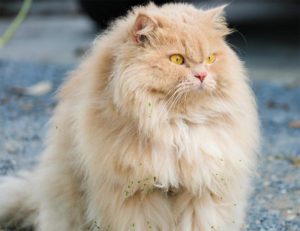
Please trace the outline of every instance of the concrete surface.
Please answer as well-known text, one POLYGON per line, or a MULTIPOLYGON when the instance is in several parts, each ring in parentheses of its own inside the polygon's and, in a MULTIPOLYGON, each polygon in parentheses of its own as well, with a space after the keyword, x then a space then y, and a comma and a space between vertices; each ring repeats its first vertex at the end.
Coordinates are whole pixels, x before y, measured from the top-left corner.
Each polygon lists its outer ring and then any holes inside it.
MULTIPOLYGON (((96 35, 92 24, 88 19, 81 15, 66 16, 60 15, 34 16, 34 15, 27 18, 17 31, 15 35, 5 47, 0 50, 0 59, 11 60, 18 60, 42 63, 55 64, 64 64, 77 63, 81 55, 90 45, 96 35)), ((12 19, 10 18, 0 18, 0 35, 5 31, 12 19)))

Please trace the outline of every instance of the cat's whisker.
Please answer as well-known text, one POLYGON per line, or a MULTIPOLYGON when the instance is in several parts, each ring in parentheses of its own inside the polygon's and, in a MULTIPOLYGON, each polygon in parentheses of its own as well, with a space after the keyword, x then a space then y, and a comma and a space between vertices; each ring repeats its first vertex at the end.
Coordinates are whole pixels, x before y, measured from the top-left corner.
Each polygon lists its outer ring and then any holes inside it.
POLYGON ((166 113, 170 112, 168 111, 168 107, 167 106, 173 94, 173 89, 170 89, 166 94, 165 101, 163 101, 163 105, 162 105, 160 110, 158 114, 159 116, 160 118, 164 112, 166 113))
POLYGON ((173 108, 173 106, 177 104, 182 97, 188 88, 189 90, 192 85, 193 87, 193 84, 186 82, 188 83, 181 83, 177 86, 175 91, 173 95, 171 96, 175 97, 174 99, 168 107, 169 111, 173 108))
POLYGON ((186 82, 182 82, 178 84, 174 89, 172 88, 167 92, 165 97, 165 101, 161 107, 160 111, 158 113, 159 117, 161 117, 163 113, 169 113, 170 109, 169 111, 169 105, 173 99, 173 97, 177 94, 181 87, 187 84, 186 82))
POLYGON ((167 93, 165 99, 167 100, 164 102, 164 106, 162 106, 162 110, 161 108, 159 115, 160 117, 162 112, 163 114, 164 109, 166 113, 169 113, 168 106, 170 99, 171 101, 174 94, 175 94, 174 89, 171 88, 167 93))
POLYGON ((176 93, 177 94, 175 90, 172 95, 168 98, 165 104, 166 113, 169 113, 170 112, 170 108, 169 105, 173 103, 171 103, 172 101, 174 96, 175 98, 176 93))
POLYGON ((177 101, 178 101, 179 95, 177 94, 174 99, 168 107, 168 110, 171 111, 171 110, 177 101))
POLYGON ((228 45, 240 55, 244 55, 245 53, 245 51, 231 43, 227 42, 228 45))

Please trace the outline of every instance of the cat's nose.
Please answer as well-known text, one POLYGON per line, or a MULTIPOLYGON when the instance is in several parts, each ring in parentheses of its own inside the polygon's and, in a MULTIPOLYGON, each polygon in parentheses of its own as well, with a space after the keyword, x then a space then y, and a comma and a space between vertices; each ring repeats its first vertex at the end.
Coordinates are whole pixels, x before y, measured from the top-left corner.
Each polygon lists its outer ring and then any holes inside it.
POLYGON ((199 72, 201 73, 197 73, 193 75, 200 80, 202 82, 203 82, 207 75, 207 72, 199 72))

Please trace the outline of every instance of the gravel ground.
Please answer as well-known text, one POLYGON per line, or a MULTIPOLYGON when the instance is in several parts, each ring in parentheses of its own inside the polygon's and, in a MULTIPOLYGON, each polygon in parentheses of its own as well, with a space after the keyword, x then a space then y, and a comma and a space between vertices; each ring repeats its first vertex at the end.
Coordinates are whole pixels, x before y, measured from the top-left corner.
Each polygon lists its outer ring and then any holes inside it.
MULTIPOLYGON (((300 127, 296 122, 300 120, 300 87, 260 81, 255 81, 253 85, 257 97, 262 126, 263 138, 262 151, 259 160, 260 165, 255 180, 255 191, 251 198, 247 220, 246 231, 300 231, 300 127)), ((66 74, 73 66, 45 65, 20 62, 0 61, 0 175, 12 174, 19 169, 30 169, 36 164, 43 147, 43 138, 47 130, 47 122, 56 103, 53 98, 55 91, 66 74), (15 92, 14 87, 30 86, 44 80, 50 81, 54 88, 48 93, 42 96, 25 96, 15 92)))

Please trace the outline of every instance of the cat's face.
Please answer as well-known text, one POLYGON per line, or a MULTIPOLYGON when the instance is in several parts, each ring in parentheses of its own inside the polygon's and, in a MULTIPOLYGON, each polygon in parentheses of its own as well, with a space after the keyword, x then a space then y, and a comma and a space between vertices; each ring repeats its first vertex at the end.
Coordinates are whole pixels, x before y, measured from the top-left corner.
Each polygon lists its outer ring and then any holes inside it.
POLYGON ((116 59, 115 96, 122 99, 127 98, 126 102, 136 102, 141 99, 147 101, 155 101, 164 100, 173 104, 180 104, 195 101, 201 101, 202 98, 215 95, 219 95, 231 84, 233 77, 229 76, 233 65, 239 65, 234 54, 224 41, 224 36, 230 32, 222 17, 222 7, 206 11, 199 10, 189 5, 166 5, 161 8, 155 6, 151 6, 139 12, 135 13, 133 24, 126 42, 119 47, 118 54, 116 59))

